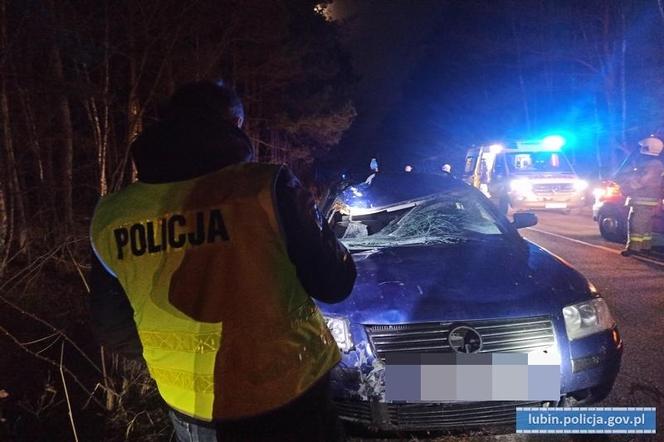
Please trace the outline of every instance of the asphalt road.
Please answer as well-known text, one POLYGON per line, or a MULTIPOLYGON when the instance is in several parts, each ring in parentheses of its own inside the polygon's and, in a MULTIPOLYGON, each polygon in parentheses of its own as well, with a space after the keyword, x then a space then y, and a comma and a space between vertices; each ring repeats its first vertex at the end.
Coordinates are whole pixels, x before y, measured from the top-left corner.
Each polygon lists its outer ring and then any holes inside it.
POLYGON ((664 263, 619 255, 622 245, 608 242, 600 237, 589 212, 566 214, 558 213, 538 213, 539 224, 521 232, 524 237, 564 259, 587 277, 607 300, 625 342, 625 346, 620 374, 611 394, 600 406, 658 406, 657 420, 660 440, 664 440, 664 263))
MULTIPOLYGON (((611 394, 601 403, 595 406, 635 407, 657 407, 657 435, 636 437, 632 435, 565 436, 505 435, 486 437, 446 437, 431 439, 405 439, 410 441, 419 440, 452 441, 569 441, 592 440, 630 441, 635 440, 664 441, 664 263, 646 259, 622 257, 619 253, 624 245, 607 242, 601 238, 588 209, 569 214, 546 212, 537 213, 539 221, 536 226, 521 230, 523 236, 566 261, 586 276, 607 300, 625 343, 621 369, 611 394)), ((375 441, 377 439, 353 439, 375 441)))

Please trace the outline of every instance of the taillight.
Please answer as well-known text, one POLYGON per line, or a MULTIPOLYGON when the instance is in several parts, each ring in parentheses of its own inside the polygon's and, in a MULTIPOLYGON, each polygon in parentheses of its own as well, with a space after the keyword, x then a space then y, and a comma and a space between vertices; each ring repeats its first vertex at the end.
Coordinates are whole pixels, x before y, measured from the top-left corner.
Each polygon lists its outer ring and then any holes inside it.
POLYGON ((617 197, 621 196, 621 191, 620 186, 616 183, 612 181, 606 181, 602 182, 601 186, 593 190, 593 194, 597 200, 603 200, 617 197))
POLYGON ((620 186, 616 183, 614 182, 610 182, 606 188, 606 197, 616 197, 621 195, 621 190, 620 186))

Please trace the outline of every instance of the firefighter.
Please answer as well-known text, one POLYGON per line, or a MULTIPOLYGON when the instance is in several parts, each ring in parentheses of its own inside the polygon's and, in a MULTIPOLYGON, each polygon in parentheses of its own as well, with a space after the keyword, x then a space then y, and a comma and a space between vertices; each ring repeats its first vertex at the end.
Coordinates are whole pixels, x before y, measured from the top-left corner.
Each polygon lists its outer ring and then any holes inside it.
POLYGON ((162 119, 144 130, 131 148, 140 181, 101 199, 92 218, 91 238, 94 251, 91 275, 91 311, 94 325, 102 343, 114 351, 142 356, 163 400, 168 404, 177 440, 231 440, 254 441, 281 440, 334 440, 340 435, 327 384, 330 370, 341 360, 338 348, 312 298, 333 303, 343 300, 351 292, 357 272, 348 250, 338 241, 318 211, 312 196, 285 166, 252 163, 253 147, 241 128, 244 115, 241 102, 230 88, 214 82, 197 82, 181 86, 170 99, 162 119))
POLYGON ((628 195, 626 203, 630 208, 628 218, 628 237, 625 249, 621 252, 621 256, 628 256, 638 253, 650 252, 653 237, 652 231, 653 219, 661 203, 662 175, 664 171, 664 166, 660 160, 653 159, 648 161, 644 167, 643 173, 636 176, 629 182, 626 190, 628 195))

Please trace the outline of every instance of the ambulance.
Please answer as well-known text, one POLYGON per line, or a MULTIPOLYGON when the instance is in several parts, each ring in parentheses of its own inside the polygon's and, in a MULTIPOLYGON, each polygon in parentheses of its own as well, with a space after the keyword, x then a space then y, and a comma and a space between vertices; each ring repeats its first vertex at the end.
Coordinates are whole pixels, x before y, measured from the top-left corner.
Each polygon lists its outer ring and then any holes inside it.
POLYGON ((550 136, 538 141, 520 141, 511 146, 500 144, 493 144, 470 148, 467 152, 463 174, 464 181, 482 191, 504 214, 511 208, 515 210, 561 210, 568 213, 571 209, 585 205, 585 198, 588 182, 579 178, 561 148, 565 143, 564 137, 550 136))

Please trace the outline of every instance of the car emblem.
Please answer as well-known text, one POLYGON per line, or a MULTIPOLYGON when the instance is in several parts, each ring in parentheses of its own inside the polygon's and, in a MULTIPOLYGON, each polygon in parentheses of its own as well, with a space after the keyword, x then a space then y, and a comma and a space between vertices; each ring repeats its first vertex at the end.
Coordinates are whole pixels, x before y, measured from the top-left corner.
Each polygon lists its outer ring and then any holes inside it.
POLYGON ((473 328, 466 326, 459 326, 454 328, 449 332, 448 341, 451 348, 458 353, 476 353, 480 351, 482 347, 482 339, 480 334, 473 328))

